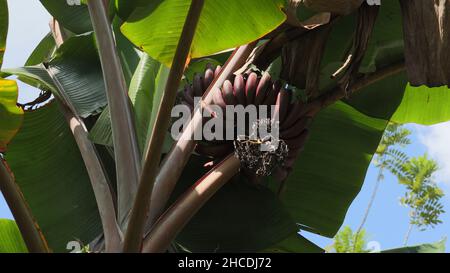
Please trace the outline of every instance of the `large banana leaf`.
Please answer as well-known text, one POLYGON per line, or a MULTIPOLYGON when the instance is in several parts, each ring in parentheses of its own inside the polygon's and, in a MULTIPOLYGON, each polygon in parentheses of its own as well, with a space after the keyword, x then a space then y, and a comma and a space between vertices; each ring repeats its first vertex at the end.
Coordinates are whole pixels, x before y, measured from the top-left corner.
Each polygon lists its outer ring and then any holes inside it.
POLYGON ((399 106, 393 116, 391 120, 400 123, 416 123, 426 125, 432 125, 438 123, 445 122, 450 120, 450 90, 447 86, 431 88, 426 86, 414 87, 408 85, 402 100, 399 106))
MULTIPOLYGON (((248 0, 244 1, 236 0, 223 1, 219 0, 207 0, 205 4, 198 25, 191 50, 190 57, 195 58, 201 57, 244 44, 248 43, 261 37, 273 30, 285 20, 285 15, 281 10, 284 0, 248 0)), ((138 1, 120 0, 118 4, 118 11, 126 21, 121 29, 125 36, 137 46, 146 52, 155 59, 168 66, 171 64, 191 1, 187 0, 174 0, 138 1)))
POLYGON ((321 112, 312 125, 310 138, 295 165, 293 171, 287 181, 287 188, 282 200, 291 213, 295 221, 300 224, 302 229, 314 232, 332 238, 341 226, 350 205, 361 189, 367 169, 388 121, 368 117, 342 102, 339 102, 321 112))
POLYGON ((61 97, 70 102, 79 116, 84 117, 99 113, 107 104, 103 79, 100 63, 98 57, 94 35, 92 33, 72 37, 65 42, 56 52, 54 57, 50 61, 44 65, 43 64, 12 69, 5 69, 2 71, 19 76, 21 80, 40 89, 52 91, 54 95, 61 97))
POLYGON ((102 231, 97 208, 86 170, 77 146, 63 116, 59 111, 56 103, 53 102, 37 110, 25 113, 24 123, 21 129, 9 146, 5 158, 14 174, 16 181, 19 186, 49 245, 55 251, 60 252, 65 251, 68 242, 80 240, 85 243, 89 242, 102 231))
POLYGON ((25 64, 25 66, 30 66, 37 65, 44 62, 48 62, 56 49, 56 46, 55 41, 53 35, 50 33, 45 36, 34 50, 27 60, 25 64))
POLYGON ((153 126, 156 119, 157 110, 161 101, 164 91, 169 72, 169 69, 153 59, 146 54, 144 54, 138 66, 130 84, 129 95, 134 107, 136 118, 138 137, 140 144, 141 150, 145 149, 145 146, 150 137, 153 126))
MULTIPOLYGON (((55 41, 51 33, 49 33, 44 37, 38 45, 33 51, 25 63, 25 66, 32 66, 40 64, 44 62, 48 63, 54 53, 56 49, 56 46, 55 41)), ((30 83, 28 84, 33 85, 35 84, 33 80, 25 77, 20 77, 19 75, 18 79, 23 82, 30 83)))
POLYGON ((0 152, 5 152, 7 145, 16 134, 20 128, 22 124, 23 120, 23 112, 21 108, 17 107, 18 90, 17 83, 11 80, 5 80, 0 78, 0 152))
POLYGON ((425 125, 432 125, 450 120, 450 90, 447 86, 431 88, 425 86, 417 87, 413 87, 407 84, 405 72, 393 77, 387 79, 365 89, 365 91, 355 95, 347 102, 351 105, 372 117, 376 117, 390 120, 399 123, 415 123, 425 125))
POLYGON ((90 19, 89 12, 86 5, 69 5, 67 1, 63 0, 39 0, 42 4, 53 17, 65 28, 76 34, 81 34, 90 31, 92 31, 92 27, 90 19))
POLYGON ((19 230, 16 224, 13 220, 4 219, 0 219, 0 253, 27 253, 28 251, 26 246, 23 240, 19 230))
MULTIPOLYGON (((393 114, 399 109, 399 106, 404 98, 404 92, 407 82, 405 73, 400 73, 400 74, 390 77, 382 81, 380 81, 356 93, 348 100, 345 101, 354 108, 371 117, 389 120, 391 119, 393 114)), ((422 101, 416 101, 419 103, 425 103, 422 101)))
POLYGON ((111 117, 110 115, 109 108, 106 108, 100 115, 97 120, 95 124, 91 130, 89 134, 89 137, 92 142, 96 144, 107 146, 113 148, 112 130, 111 123, 111 117))

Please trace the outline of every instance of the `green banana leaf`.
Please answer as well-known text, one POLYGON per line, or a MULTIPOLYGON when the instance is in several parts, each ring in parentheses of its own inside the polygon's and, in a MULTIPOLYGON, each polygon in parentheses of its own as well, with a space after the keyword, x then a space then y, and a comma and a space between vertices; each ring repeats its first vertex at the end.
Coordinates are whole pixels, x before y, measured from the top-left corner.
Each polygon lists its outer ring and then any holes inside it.
POLYGON ((156 118, 157 110, 161 101, 164 91, 169 72, 169 69, 156 61, 146 54, 144 54, 132 78, 129 91, 129 95, 134 107, 136 118, 138 138, 140 143, 141 151, 144 151, 151 134, 156 118))
POLYGON ((25 66, 30 66, 37 65, 44 62, 48 62, 51 58, 54 53, 55 53, 56 47, 55 41, 53 35, 50 33, 43 38, 26 61, 25 66))
POLYGON ((363 92, 358 93, 346 102, 370 116, 387 119, 400 124, 413 123, 424 125, 432 125, 450 120, 450 89, 446 86, 432 88, 424 86, 417 87, 413 87, 407 84, 405 72, 373 85, 369 87, 363 92))
POLYGON ((402 100, 399 106, 393 116, 392 121, 399 123, 416 123, 424 125, 432 125, 438 123, 445 122, 450 120, 450 90, 447 86, 431 88, 426 86, 414 87, 408 85, 405 92, 402 100))
MULTIPOLYGON (((399 74, 378 82, 356 93, 349 99, 345 100, 345 102, 366 115, 376 118, 391 120, 396 111, 401 111, 400 105, 404 99, 404 91, 407 83, 406 78, 406 73, 403 72, 399 74)), ((425 102, 417 100, 417 102, 422 104, 425 102)))
POLYGON ((400 248, 393 249, 381 251, 381 253, 445 253, 445 247, 447 239, 445 238, 440 241, 435 243, 425 244, 419 245, 400 248))
POLYGON ((19 79, 37 88, 44 90, 50 90, 56 96, 67 99, 72 105, 79 116, 86 117, 100 113, 107 104, 105 89, 101 67, 98 57, 94 35, 90 34, 75 36, 67 40, 56 52, 54 56, 48 63, 12 69, 4 69, 3 72, 19 76, 19 79))
POLYGON ((76 144, 65 120, 60 112, 56 103, 52 102, 34 111, 25 112, 24 122, 22 128, 9 145, 5 157, 25 198, 51 249, 56 252, 64 252, 69 241, 80 241, 88 243, 101 233, 101 225, 97 208, 84 163, 76 144))
POLYGON ((27 253, 28 251, 26 246, 23 240, 19 230, 15 222, 15 221, 7 219, 0 219, 0 253, 27 253))
POLYGON ((112 134, 111 119, 109 109, 110 108, 106 108, 99 116, 95 124, 92 128, 89 133, 89 137, 92 142, 96 144, 107 146, 113 148, 113 141, 112 134))
MULTIPOLYGON (((51 33, 49 33, 42 39, 38 45, 33 51, 25 63, 25 66, 32 66, 37 65, 44 62, 48 62, 50 60, 56 49, 56 45, 53 37, 51 33)), ((31 85, 34 85, 33 81, 28 78, 19 76, 18 79, 23 82, 28 83, 31 85)), ((8 74, 4 73, 6 77, 8 74)))
POLYGON ((293 171, 286 182, 287 188, 282 200, 296 222, 305 230, 329 237, 333 237, 339 229, 343 222, 348 209, 354 199, 361 189, 367 169, 388 121, 368 117, 342 102, 338 103, 322 111, 312 124, 310 137, 303 151, 295 164, 293 171))
POLYGON ((87 32, 92 31, 92 27, 91 23, 88 9, 86 5, 69 5, 67 1, 63 0, 40 0, 41 3, 54 18, 66 29, 76 34, 81 34, 87 32))
MULTIPOLYGON (((209 55, 253 41, 263 36, 273 30, 285 20, 286 16, 281 10, 284 0, 248 0, 244 1, 234 0, 225 1, 215 0, 207 0, 205 4, 200 18, 190 53, 190 58, 197 58, 209 55)), ((125 22, 121 28, 124 35, 138 47, 163 64, 170 67, 191 1, 187 0, 160 0, 143 3, 143 1, 122 1, 117 4, 119 16, 121 13, 125 22), (120 11, 123 7, 126 11, 120 11)))

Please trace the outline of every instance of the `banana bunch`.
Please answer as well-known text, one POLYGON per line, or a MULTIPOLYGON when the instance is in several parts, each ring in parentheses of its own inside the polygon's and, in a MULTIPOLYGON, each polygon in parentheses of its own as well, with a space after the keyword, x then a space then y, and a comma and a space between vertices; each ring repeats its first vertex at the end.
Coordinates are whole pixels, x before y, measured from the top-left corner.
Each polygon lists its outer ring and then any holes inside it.
MULTIPOLYGON (((252 175, 255 177, 262 176, 269 174, 273 174, 278 181, 284 181, 290 172, 298 155, 303 148, 308 136, 308 128, 312 120, 312 116, 308 113, 309 109, 308 105, 299 100, 294 100, 292 91, 284 88, 279 81, 273 81, 271 77, 268 73, 258 74, 260 73, 251 72, 240 75, 235 75, 230 79, 225 81, 220 89, 211 90, 213 97, 213 104, 218 106, 223 109, 228 105, 241 105, 245 107, 249 105, 267 105, 269 110, 273 104, 275 113, 270 113, 272 117, 277 115, 279 120, 279 137, 282 144, 280 149, 284 149, 285 153, 278 151, 275 154, 282 156, 282 162, 269 158, 270 162, 278 162, 272 171, 267 171, 267 161, 261 160, 260 168, 244 168, 244 173, 252 175), (265 168, 262 175, 260 173, 263 167, 265 168)), ((202 141, 197 144, 196 153, 214 158, 221 158, 229 154, 234 151, 241 160, 243 167, 252 165, 254 166, 256 162, 242 162, 242 159, 247 158, 255 160, 255 156, 261 159, 267 157, 267 154, 262 153, 257 155, 256 149, 237 149, 243 145, 236 146, 237 135, 234 141, 202 141), (254 158, 246 154, 239 155, 238 150, 247 151, 254 151, 254 158)), ((192 84, 186 85, 180 93, 181 101, 192 109, 194 109, 194 97, 202 97, 204 93, 216 76, 220 73, 221 67, 215 67, 208 66, 202 75, 198 74, 194 76, 192 84)), ((236 117, 227 117, 223 117, 236 119, 236 117)))

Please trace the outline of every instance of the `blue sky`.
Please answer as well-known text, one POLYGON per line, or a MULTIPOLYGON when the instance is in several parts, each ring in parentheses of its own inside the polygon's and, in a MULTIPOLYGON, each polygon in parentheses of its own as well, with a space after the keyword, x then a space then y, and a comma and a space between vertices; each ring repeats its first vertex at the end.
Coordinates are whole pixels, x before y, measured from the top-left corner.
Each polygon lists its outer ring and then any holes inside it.
MULTIPOLYGON (((414 230, 410 238, 410 245, 437 241, 450 234, 450 123, 429 127, 408 125, 409 129, 413 131, 413 144, 406 149, 407 154, 411 156, 421 155, 426 152, 440 163, 441 169, 437 175, 437 179, 447 195, 444 199, 444 207, 448 211, 441 219, 445 222, 436 228, 423 232, 414 230)), ((48 23, 51 17, 37 0, 15 0, 8 1, 10 12, 10 30, 8 38, 6 55, 4 61, 4 67, 15 67, 22 66, 37 44, 49 31, 48 23)), ((365 227, 369 235, 370 241, 377 241, 382 249, 387 249, 401 246, 408 227, 408 209, 400 206, 399 199, 404 193, 404 187, 398 184, 392 175, 386 174, 385 180, 381 185, 375 203, 365 227)), ((372 165, 367 174, 362 191, 354 201, 348 213, 344 224, 356 229, 360 222, 372 191, 376 179, 377 171, 372 165)), ((19 101, 28 101, 36 91, 32 88, 19 82, 20 94, 19 101)), ((330 244, 332 240, 306 233, 306 237, 323 247, 330 244)), ((13 218, 1 195, 0 194, 0 218, 13 218)), ((450 242, 447 241, 447 253, 450 249, 450 242)))

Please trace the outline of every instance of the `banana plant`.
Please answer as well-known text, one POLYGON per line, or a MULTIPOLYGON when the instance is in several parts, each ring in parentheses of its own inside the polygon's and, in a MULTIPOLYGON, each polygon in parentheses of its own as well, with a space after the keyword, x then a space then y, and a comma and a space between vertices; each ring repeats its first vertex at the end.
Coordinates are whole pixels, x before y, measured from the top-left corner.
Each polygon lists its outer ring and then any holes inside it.
MULTIPOLYGON (((366 171, 389 122, 431 124, 450 120, 450 115, 445 106, 450 98, 444 60, 441 67, 423 66, 441 72, 442 77, 414 79, 414 61, 419 55, 424 63, 429 51, 410 42, 414 38, 402 33, 411 31, 410 15, 424 8, 432 10, 424 21, 437 21, 423 35, 439 48, 449 45, 438 37, 448 19, 431 5, 420 5, 415 1, 388 1, 379 6, 360 1, 330 1, 264 0, 229 1, 209 0, 88 0, 70 6, 66 1, 40 0, 52 17, 50 32, 37 47, 23 67, 2 69, 2 77, 15 75, 23 82, 43 91, 35 101, 9 106, 23 113, 23 121, 16 134, 9 137, 3 150, 1 186, 29 252, 64 252, 76 245, 94 252, 168 252, 179 251, 202 252, 324 252, 302 236, 302 231, 308 231, 332 238, 340 228, 349 207, 361 188, 366 171), (205 108, 273 106, 273 114, 279 118, 281 147, 275 153, 261 152, 262 138, 252 143, 236 137, 231 140, 193 140, 193 131, 202 130, 204 117, 195 110, 200 105, 205 108), (170 115, 174 106, 181 104, 192 110, 192 116, 185 124, 194 130, 184 130, 180 139, 173 139, 169 131, 175 122, 170 115), (24 214, 27 221, 19 221, 24 214)), ((0 132, 6 132, 5 119, 1 115, 0 132)), ((444 9, 450 5, 450 1, 440 0, 444 9)), ((448 57, 442 49, 439 58, 443 60, 448 57)), ((2 14, 2 29, 7 15, 2 14)), ((260 121, 255 127, 268 126, 260 121)))

